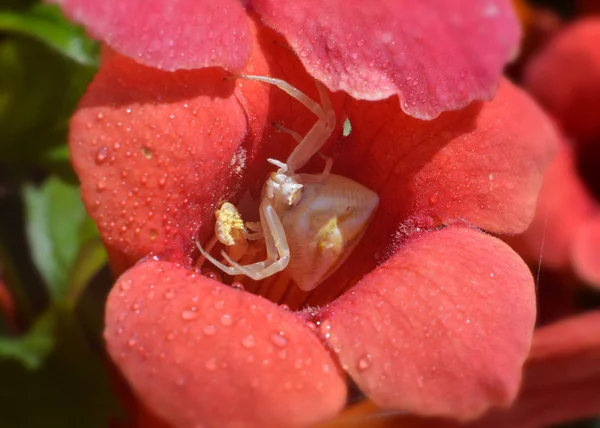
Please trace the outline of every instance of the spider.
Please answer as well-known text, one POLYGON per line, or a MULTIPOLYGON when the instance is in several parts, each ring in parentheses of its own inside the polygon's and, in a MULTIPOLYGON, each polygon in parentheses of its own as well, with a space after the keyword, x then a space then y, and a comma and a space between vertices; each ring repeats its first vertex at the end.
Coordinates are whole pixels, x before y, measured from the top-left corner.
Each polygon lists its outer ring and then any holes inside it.
POLYGON ((236 207, 226 201, 216 213, 215 237, 209 247, 217 241, 236 249, 234 258, 222 250, 222 255, 229 266, 213 258, 196 240, 197 246, 203 257, 228 275, 245 275, 257 281, 268 277, 285 269, 300 289, 307 291, 314 289, 343 263, 361 239, 378 206, 379 198, 375 192, 348 178, 331 173, 332 159, 321 155, 326 161, 324 170, 319 174, 297 173, 324 145, 334 130, 336 123, 336 117, 326 87, 316 80, 321 105, 284 80, 260 76, 243 75, 239 78, 255 80, 276 86, 297 100, 317 116, 318 120, 304 137, 292 130, 279 126, 280 131, 290 134, 298 143, 285 162, 272 159, 266 160, 277 167, 277 171, 270 174, 262 188, 258 223, 244 223, 236 207), (264 239, 267 259, 243 266, 233 259, 248 247, 248 240, 264 239))

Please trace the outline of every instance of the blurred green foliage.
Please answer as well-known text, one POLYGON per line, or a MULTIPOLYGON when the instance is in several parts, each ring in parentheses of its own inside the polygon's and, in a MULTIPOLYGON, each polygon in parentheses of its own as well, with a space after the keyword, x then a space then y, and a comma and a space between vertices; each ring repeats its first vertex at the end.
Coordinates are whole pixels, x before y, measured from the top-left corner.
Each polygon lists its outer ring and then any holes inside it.
POLYGON ((0 207, 0 287, 5 287, 14 301, 14 313, 4 310, 0 302, 0 426, 55 427, 105 427, 120 414, 110 385, 107 361, 101 342, 101 323, 105 294, 111 280, 107 274, 99 292, 87 288, 106 264, 106 255, 95 225, 87 215, 80 198, 78 183, 69 162, 67 141, 69 118, 97 69, 99 54, 99 44, 86 37, 84 30, 68 21, 56 6, 23 0, 0 0, 0 207))

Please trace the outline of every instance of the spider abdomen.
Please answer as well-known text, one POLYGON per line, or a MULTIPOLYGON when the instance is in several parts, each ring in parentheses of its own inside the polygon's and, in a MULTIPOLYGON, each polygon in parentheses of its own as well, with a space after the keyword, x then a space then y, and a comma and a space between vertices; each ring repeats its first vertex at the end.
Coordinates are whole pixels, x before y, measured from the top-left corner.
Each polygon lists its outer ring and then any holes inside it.
POLYGON ((377 194, 364 186, 346 177, 330 174, 321 182, 304 184, 303 193, 298 204, 282 216, 282 221, 286 234, 290 250, 290 260, 287 271, 298 287, 305 291, 309 291, 313 289, 330 275, 345 261, 362 237, 378 206, 379 198, 377 194))

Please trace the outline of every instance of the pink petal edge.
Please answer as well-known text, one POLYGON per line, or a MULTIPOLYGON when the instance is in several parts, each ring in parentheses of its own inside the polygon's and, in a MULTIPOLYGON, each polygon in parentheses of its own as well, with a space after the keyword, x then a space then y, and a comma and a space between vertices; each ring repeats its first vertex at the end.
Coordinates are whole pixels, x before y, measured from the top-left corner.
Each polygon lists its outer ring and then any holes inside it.
POLYGON ((219 2, 194 0, 129 0, 125 1, 109 0, 102 1, 88 0, 48 0, 62 6, 66 13, 74 20, 84 25, 89 32, 118 52, 146 65, 167 71, 218 66, 230 70, 242 70, 250 55, 251 45, 247 13, 239 0, 220 0, 219 2))
POLYGON ((356 99, 379 100, 396 94, 400 95, 402 109, 409 115, 423 119, 432 119, 445 110, 460 109, 474 100, 490 100, 493 96, 504 65, 515 55, 520 37, 519 25, 509 0, 492 0, 475 4, 470 0, 441 0, 430 2, 415 0, 379 0, 370 2, 341 0, 331 1, 308 0, 292 2, 283 2, 272 0, 252 0, 248 3, 257 11, 265 23, 284 35, 311 75, 325 83, 333 91, 344 90, 356 99))

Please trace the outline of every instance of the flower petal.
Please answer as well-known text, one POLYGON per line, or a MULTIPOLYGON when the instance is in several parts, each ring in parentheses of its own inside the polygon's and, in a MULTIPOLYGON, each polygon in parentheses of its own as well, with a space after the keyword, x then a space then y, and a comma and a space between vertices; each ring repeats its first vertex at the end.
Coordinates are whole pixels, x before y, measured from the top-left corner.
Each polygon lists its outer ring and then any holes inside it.
POLYGON ((110 354, 141 399, 158 415, 176 427, 267 426, 288 426, 305 425, 333 415, 343 407, 346 393, 345 381, 329 353, 302 319, 260 297, 228 287, 169 262, 147 261, 137 265, 122 276, 111 292, 107 303, 105 336, 110 354))
POLYGON ((553 269, 567 268, 571 262, 572 243, 577 232, 580 228, 593 214, 597 209, 593 200, 577 172, 572 148, 563 142, 560 147, 557 155, 548 168, 544 176, 544 180, 540 193, 534 219, 528 229, 522 234, 507 240, 525 259, 531 262, 539 261, 541 251, 543 266, 553 269))
POLYGON ((523 261, 503 243, 497 239, 468 228, 453 227, 419 235, 397 251, 393 257, 367 276, 326 310, 320 329, 338 354, 343 365, 367 396, 382 407, 400 409, 424 415, 434 415, 465 419, 477 417, 493 405, 507 406, 514 398, 520 383, 522 365, 528 353, 535 317, 535 298, 532 276, 523 261))
POLYGON ((154 0, 150 3, 144 0, 130 0, 126 1, 110 0, 101 1, 87 0, 49 0, 61 5, 73 20, 83 24, 93 35, 109 45, 112 49, 141 63, 156 68, 169 71, 217 66, 230 70, 242 70, 250 55, 251 43, 247 14, 241 3, 236 0, 223 0, 218 2, 189 0, 154 0))
POLYGON ((583 280, 596 287, 600 288, 600 216, 597 216, 581 226, 574 238, 572 256, 574 268, 579 275, 583 280))
MULTIPOLYGON (((266 158, 285 159, 295 144, 290 136, 277 130, 271 123, 278 122, 303 134, 316 122, 315 115, 282 91, 264 83, 244 80, 223 80, 225 74, 217 69, 172 72, 163 72, 140 65, 118 54, 107 55, 106 61, 89 88, 71 122, 70 148, 74 165, 82 184, 84 202, 107 244, 113 269, 119 273, 149 253, 159 253, 174 258, 191 255, 198 230, 201 240, 208 235, 216 204, 223 200, 235 200, 240 193, 254 187, 259 190, 266 171, 272 169, 266 158)), ((265 26, 252 24, 252 33, 256 43, 246 73, 284 77, 315 98, 317 90, 314 82, 289 50, 281 46, 281 38, 265 26)), ((333 100, 335 110, 341 110, 344 98, 336 95, 333 100)))
POLYGON ((248 132, 246 116, 234 94, 233 82, 223 81, 224 73, 216 69, 168 73, 142 66, 125 57, 115 55, 104 65, 90 86, 71 122, 70 147, 73 164, 81 181, 83 199, 90 214, 97 224, 107 247, 125 255, 131 263, 153 252, 183 252, 193 246, 193 237, 202 223, 212 216, 211 206, 233 189, 227 187, 231 172, 230 165, 237 151, 244 150, 240 143, 248 132))
POLYGON ((333 91, 344 90, 356 99, 379 100, 397 94, 401 97, 402 109, 411 116, 432 119, 445 110, 458 109, 477 99, 489 100, 493 97, 502 68, 514 54, 519 40, 519 26, 508 0, 493 0, 474 4, 469 0, 440 0, 432 2, 422 2, 418 0, 380 0, 368 2, 356 0, 282 2, 274 0, 253 0, 249 3, 258 12, 265 23, 284 35, 301 59, 309 73, 326 84, 333 91))
POLYGON ((600 18, 591 18, 574 23, 561 32, 534 58, 530 62, 524 74, 524 80, 527 87, 559 122, 568 135, 584 141, 600 137, 600 122, 597 115, 600 110, 600 18))
POLYGON ((361 102, 351 105, 349 113, 353 129, 351 134, 352 142, 347 145, 343 156, 339 161, 343 172, 377 192, 381 199, 379 218, 388 235, 394 224, 399 224, 409 216, 429 217, 434 224, 462 221, 496 233, 520 233, 526 228, 533 217, 537 195, 545 169, 554 153, 558 138, 550 121, 526 94, 505 80, 492 102, 474 104, 459 112, 449 112, 432 121, 426 122, 415 119, 401 113, 392 99, 376 103, 361 102))
POLYGON ((600 391, 600 337, 597 333, 600 329, 600 312, 595 312, 578 316, 536 330, 530 356, 525 369, 523 388, 518 399, 509 409, 491 412, 481 419, 465 424, 438 418, 424 418, 400 413, 396 414, 376 408, 369 402, 363 403, 344 412, 341 417, 330 423, 319 425, 315 428, 387 428, 403 427, 408 428, 523 428, 556 426, 561 423, 589 417, 595 417, 600 411, 600 402, 598 398, 600 391))

